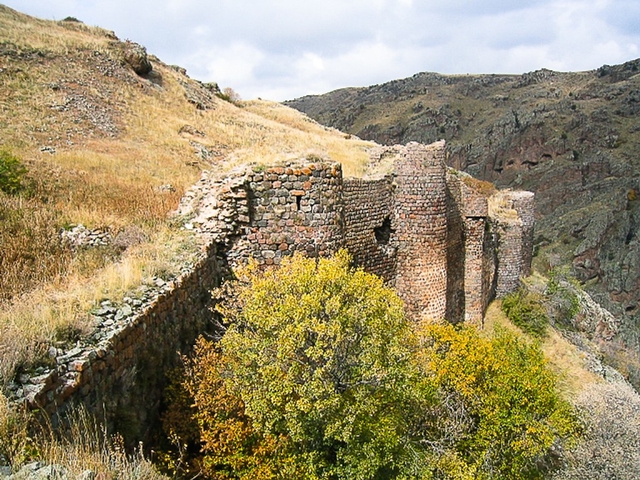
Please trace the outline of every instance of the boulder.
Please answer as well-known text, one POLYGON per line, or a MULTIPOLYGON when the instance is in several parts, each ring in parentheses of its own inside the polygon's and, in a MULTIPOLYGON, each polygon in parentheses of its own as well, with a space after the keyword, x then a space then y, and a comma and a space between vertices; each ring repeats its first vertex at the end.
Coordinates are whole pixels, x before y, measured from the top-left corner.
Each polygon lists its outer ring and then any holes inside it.
POLYGON ((152 66, 148 58, 146 49, 145 47, 133 42, 127 41, 124 48, 124 59, 127 64, 131 66, 135 73, 139 75, 144 75, 149 74, 152 70, 152 66))

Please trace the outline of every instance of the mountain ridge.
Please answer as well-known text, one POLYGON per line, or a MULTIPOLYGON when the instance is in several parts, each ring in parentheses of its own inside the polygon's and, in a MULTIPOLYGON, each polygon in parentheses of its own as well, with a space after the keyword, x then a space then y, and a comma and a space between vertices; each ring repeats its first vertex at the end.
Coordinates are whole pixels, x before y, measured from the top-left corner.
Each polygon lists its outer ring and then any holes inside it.
POLYGON ((567 266, 597 301, 623 320, 619 340, 637 352, 640 348, 640 330, 636 326, 640 320, 640 257, 638 253, 640 211, 638 199, 640 195, 640 58, 617 65, 607 65, 581 72, 558 72, 542 69, 520 75, 445 75, 423 71, 410 77, 368 87, 340 89, 323 95, 306 96, 283 103, 305 113, 317 121, 365 139, 385 144, 434 141, 443 138, 449 144, 447 164, 502 187, 532 190, 536 193, 536 265, 542 272, 567 266))

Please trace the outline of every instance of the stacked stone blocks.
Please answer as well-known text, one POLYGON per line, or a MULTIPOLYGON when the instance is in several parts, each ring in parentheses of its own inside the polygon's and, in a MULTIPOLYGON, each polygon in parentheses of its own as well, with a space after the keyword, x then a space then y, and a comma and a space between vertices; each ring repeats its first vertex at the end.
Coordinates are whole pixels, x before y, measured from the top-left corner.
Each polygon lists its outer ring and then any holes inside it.
POLYGON ((201 260, 131 315, 109 328, 95 345, 83 344, 57 359, 58 367, 22 386, 27 402, 55 419, 73 404, 82 404, 121 432, 130 441, 144 439, 150 427, 157 423, 167 372, 178 364, 179 352, 187 352, 200 332, 216 333, 216 320, 211 310, 210 290, 219 285, 228 264, 232 266, 252 258, 266 268, 299 251, 311 256, 328 256, 344 246, 351 252, 355 264, 384 278, 405 301, 408 314, 416 320, 429 318, 480 323, 490 299, 517 289, 519 277, 528 272, 531 259, 533 224, 533 193, 515 192, 504 194, 514 216, 507 219, 492 216, 487 209, 487 199, 470 188, 455 175, 447 172, 444 142, 428 145, 413 144, 386 148, 395 158, 393 171, 377 179, 343 179, 339 163, 316 163, 247 169, 219 179, 208 173, 184 197, 178 213, 186 217, 185 228, 193 229, 207 242, 201 260))

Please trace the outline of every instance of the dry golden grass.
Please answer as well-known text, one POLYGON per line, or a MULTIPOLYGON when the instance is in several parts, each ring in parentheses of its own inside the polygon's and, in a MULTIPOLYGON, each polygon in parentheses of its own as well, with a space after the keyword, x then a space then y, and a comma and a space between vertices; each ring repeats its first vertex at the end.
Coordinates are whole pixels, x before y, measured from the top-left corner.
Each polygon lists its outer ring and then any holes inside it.
POLYGON ((22 46, 64 54, 79 48, 98 48, 105 47, 111 39, 107 35, 112 32, 101 28, 88 26, 78 22, 54 22, 33 18, 4 6, 0 4, 0 31, 2 31, 2 41, 9 42, 22 46))
POLYGON ((504 191, 499 191, 488 198, 488 210, 491 217, 507 222, 519 222, 520 220, 519 216, 516 210, 512 208, 512 202, 509 196, 509 190, 502 190, 504 191))
POLYGON ((167 478, 157 472, 149 460, 145 457, 141 447, 132 454, 128 453, 121 438, 117 436, 109 435, 99 423, 83 409, 78 409, 70 416, 68 425, 62 429, 45 428, 35 439, 38 455, 38 459, 49 465, 60 465, 66 470, 71 478, 76 478, 88 470, 92 471, 97 478, 108 478, 128 480, 159 480, 167 478))
POLYGON ((89 276, 80 272, 71 272, 67 277, 58 279, 22 296, 19 301, 6 306, 0 312, 0 382, 9 380, 19 367, 25 368, 46 362, 48 348, 51 342, 68 340, 69 332, 76 334, 88 333, 93 326, 88 312, 105 299, 119 300, 139 285, 152 282, 154 277, 169 278, 177 276, 183 264, 192 261, 197 250, 194 239, 186 232, 177 233, 167 228, 155 233, 150 242, 129 248, 119 261, 107 264, 89 276))
POLYGON ((27 459, 30 444, 28 416, 21 410, 12 409, 6 397, 0 391, 0 460, 4 458, 12 465, 19 465, 27 459))
POLYGON ((22 160, 29 171, 25 184, 29 187, 19 196, 0 195, 0 240, 2 244, 0 295, 0 378, 7 382, 17 367, 30 365, 40 358, 61 330, 88 331, 87 312, 103 297, 116 300, 148 277, 158 265, 173 265, 176 253, 189 248, 189 242, 172 227, 169 217, 185 190, 197 180, 205 168, 223 172, 241 164, 273 164, 313 157, 343 162, 345 175, 363 174, 371 144, 323 127, 294 110, 273 102, 256 100, 234 104, 215 98, 209 110, 199 110, 186 99, 184 82, 194 82, 158 61, 154 61, 155 83, 137 76, 122 64, 122 50, 106 30, 77 23, 36 20, 0 6, 0 53, 5 71, 0 78, 0 144, 22 160), (110 248, 75 253, 60 243, 58 233, 62 227, 81 223, 90 228, 108 229, 113 235, 131 226, 142 229, 150 241, 121 255, 110 248), (208 160, 195 156, 193 141, 216 153, 208 160), (55 147, 55 154, 40 152, 42 145, 55 147), (184 134, 184 126, 189 126, 203 134, 184 134), (170 183, 171 191, 157 188, 170 183))
POLYGON ((493 183, 475 178, 469 175, 462 176, 462 180, 465 184, 476 192, 486 197, 489 197, 497 193, 498 191, 496 187, 493 183))
POLYGON ((150 461, 146 459, 141 449, 131 454, 126 451, 120 437, 109 435, 103 427, 82 408, 74 411, 68 416, 66 425, 54 430, 50 425, 37 425, 34 417, 22 410, 11 407, 4 396, 0 392, 0 459, 6 458, 13 471, 18 471, 24 464, 35 460, 64 469, 69 478, 79 478, 89 470, 94 474, 92 478, 129 480, 134 479, 158 480, 165 478, 156 471, 150 461))

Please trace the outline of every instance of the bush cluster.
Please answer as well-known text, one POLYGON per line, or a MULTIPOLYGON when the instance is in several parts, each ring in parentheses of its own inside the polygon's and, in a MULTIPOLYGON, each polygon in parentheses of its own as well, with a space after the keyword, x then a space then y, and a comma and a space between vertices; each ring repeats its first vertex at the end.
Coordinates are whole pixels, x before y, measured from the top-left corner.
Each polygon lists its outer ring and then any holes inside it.
POLYGON ((27 172, 27 170, 22 164, 18 158, 9 152, 4 150, 0 150, 0 190, 10 195, 18 193, 23 187, 22 181, 24 176, 27 172))
POLYGON ((472 327, 457 327, 447 324, 412 325, 405 319, 401 300, 379 278, 349 267, 349 258, 343 251, 332 259, 309 260, 298 256, 283 262, 282 267, 264 272, 251 265, 230 288, 220 309, 229 328, 218 343, 200 338, 193 358, 187 359, 184 380, 172 386, 173 405, 165 417, 166 431, 183 446, 182 451, 201 451, 191 461, 192 466, 212 479, 402 479, 541 478, 556 467, 551 450, 577 434, 578 426, 573 410, 557 394, 554 375, 548 370, 538 345, 525 344, 510 333, 502 333, 491 339, 484 338, 472 327))
POLYGON ((535 337, 545 337, 549 319, 545 308, 542 301, 542 297, 523 288, 521 288, 516 291, 504 297, 502 301, 502 309, 510 320, 524 331, 535 337))

